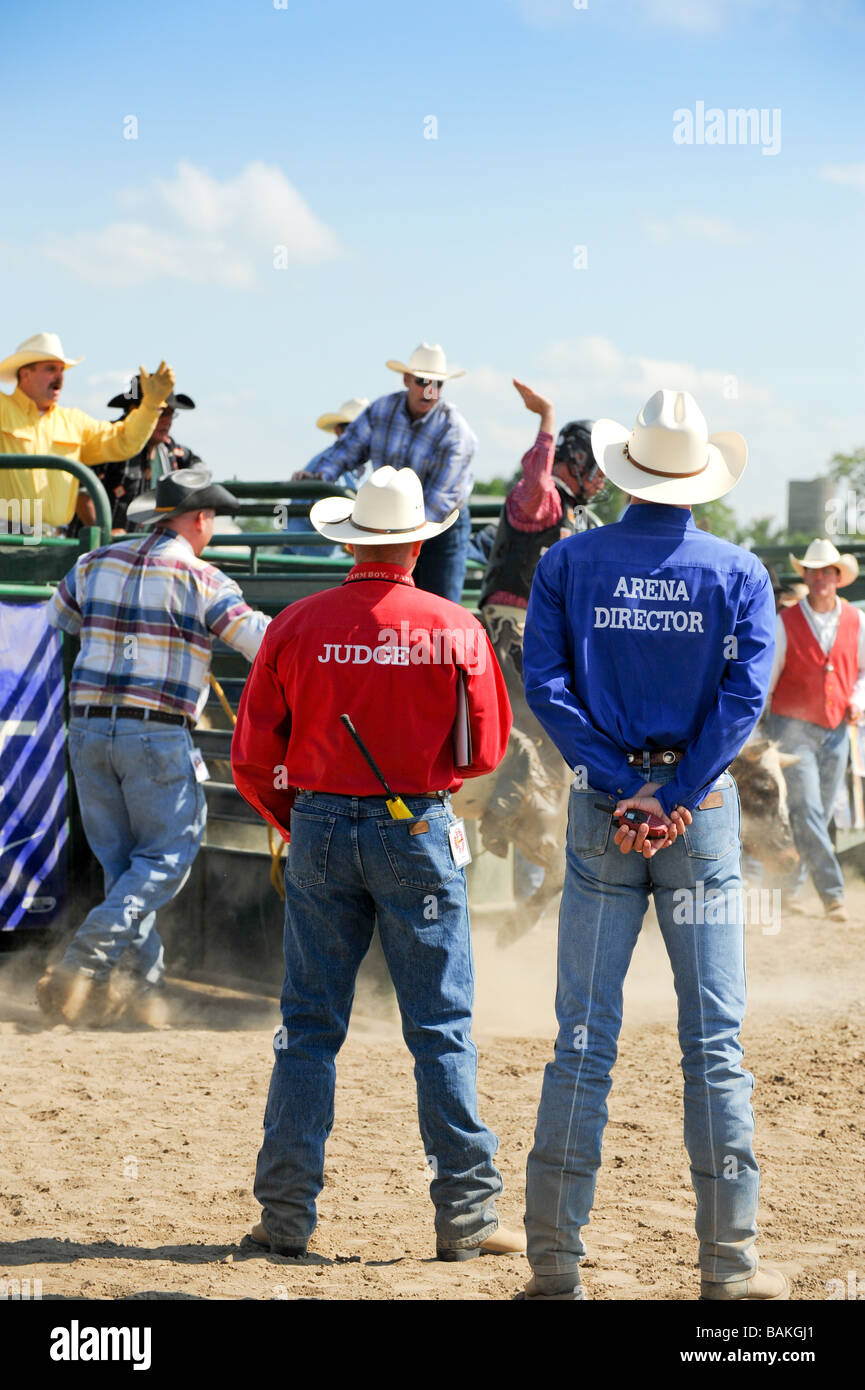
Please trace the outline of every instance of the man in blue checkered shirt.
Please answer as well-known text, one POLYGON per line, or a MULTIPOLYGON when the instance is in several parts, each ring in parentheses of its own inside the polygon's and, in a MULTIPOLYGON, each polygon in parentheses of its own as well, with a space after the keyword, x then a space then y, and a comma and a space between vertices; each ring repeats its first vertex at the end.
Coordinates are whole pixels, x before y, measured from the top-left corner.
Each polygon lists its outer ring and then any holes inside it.
POLYGON ((473 485, 472 463, 478 441, 460 412, 440 395, 444 381, 465 375, 461 368, 448 369, 443 348, 422 343, 411 355, 408 364, 389 359, 386 366, 402 374, 405 390, 378 398, 351 423, 343 435, 294 478, 319 478, 329 482, 371 460, 374 469, 386 465, 413 468, 423 484, 425 513, 429 520, 440 521, 456 508, 461 510, 456 523, 445 532, 424 543, 414 574, 415 585, 458 603, 461 599, 470 529, 468 501, 473 485))

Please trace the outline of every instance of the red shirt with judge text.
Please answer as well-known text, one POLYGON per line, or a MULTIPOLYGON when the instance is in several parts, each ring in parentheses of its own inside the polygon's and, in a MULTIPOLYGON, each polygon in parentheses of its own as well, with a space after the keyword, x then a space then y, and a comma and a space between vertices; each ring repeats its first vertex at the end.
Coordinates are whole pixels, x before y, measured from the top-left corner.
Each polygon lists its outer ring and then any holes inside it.
POLYGON ((504 757, 512 716, 503 677, 485 631, 472 615, 455 603, 418 588, 404 568, 390 563, 364 562, 354 566, 342 586, 295 602, 270 624, 242 695, 232 746, 232 766, 237 787, 248 802, 285 834, 289 830, 287 786, 361 797, 385 793, 338 716, 347 712, 394 793, 406 795, 458 789, 464 778, 491 772, 504 757), (470 766, 456 770, 454 744, 460 670, 465 678, 472 756, 470 766))

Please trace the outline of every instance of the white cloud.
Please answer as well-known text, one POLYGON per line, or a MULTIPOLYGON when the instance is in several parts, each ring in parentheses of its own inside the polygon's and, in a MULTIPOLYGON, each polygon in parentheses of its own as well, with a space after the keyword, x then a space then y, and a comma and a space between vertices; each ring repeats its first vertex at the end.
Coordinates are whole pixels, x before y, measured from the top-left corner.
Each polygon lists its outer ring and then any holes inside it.
MULTIPOLYGON (((533 26, 546 29, 556 27, 570 21, 578 7, 570 0, 518 0, 519 9, 526 22, 533 26)), ((588 9, 591 0, 582 5, 582 9, 588 9)))
POLYGON ((122 210, 138 214, 134 220, 115 221, 97 232, 81 232, 45 249, 47 255, 69 267, 84 280, 106 286, 128 286, 166 278, 200 284, 212 283, 239 288, 251 286, 266 272, 273 273, 276 255, 284 264, 307 264, 332 258, 340 253, 337 239, 278 168, 258 162, 249 163, 237 176, 221 182, 204 170, 182 161, 173 180, 155 180, 149 188, 127 189, 117 197, 122 210))
MULTIPOLYGON (((697 36, 712 36, 724 30, 733 22, 740 22, 750 16, 788 19, 804 11, 804 0, 626 0, 616 7, 613 18, 630 29, 637 25, 678 30, 697 36)), ((601 12, 601 0, 583 0, 580 5, 573 0, 515 0, 526 23, 542 29, 561 27, 573 21, 575 12, 584 11, 588 19, 595 20, 601 12)), ((836 22, 844 23, 856 19, 855 0, 823 0, 828 12, 836 22)))
POLYGON ((819 176, 821 180, 865 191, 865 163, 851 163, 844 165, 823 165, 819 171, 819 176))
POLYGON ((719 32, 724 26, 731 6, 728 0, 648 0, 643 9, 644 21, 661 26, 683 29, 689 32, 707 34, 719 32))
POLYGON ((739 244, 747 240, 743 233, 730 222, 722 218, 680 214, 670 222, 666 223, 648 218, 643 219, 643 225, 651 240, 657 244, 668 243, 678 235, 694 240, 701 240, 730 245, 739 244))
MULTIPOLYGON (((546 349, 518 363, 518 377, 552 400, 556 408, 556 428, 569 419, 610 417, 629 427, 643 403, 659 388, 684 389, 694 395, 707 419, 710 433, 733 428, 746 436, 751 461, 740 484, 728 500, 741 521, 771 512, 780 523, 786 519, 788 478, 813 478, 823 471, 833 450, 851 447, 862 438, 861 416, 838 420, 787 401, 779 400, 763 382, 736 375, 736 363, 707 365, 681 359, 662 359, 626 352, 605 336, 583 337, 552 342, 546 349)), ((446 388, 482 442, 475 471, 479 478, 514 475, 537 430, 537 418, 529 415, 513 387, 511 374, 486 364, 469 368, 466 378, 446 388)))
MULTIPOLYGON (((555 341, 531 359, 518 364, 517 376, 556 404, 556 429, 569 419, 609 417, 629 425, 650 395, 660 388, 683 389, 693 393, 705 415, 711 432, 736 428, 775 466, 777 441, 783 439, 782 456, 786 458, 799 430, 792 412, 774 400, 764 383, 745 380, 735 374, 735 363, 706 366, 684 360, 666 360, 625 352, 614 341, 600 335, 555 341)), ((513 386, 512 375, 486 364, 469 369, 465 379, 448 386, 448 392, 482 441, 476 468, 477 477, 512 476, 533 439, 538 420, 527 412, 513 386)), ((744 515, 782 505, 780 480, 773 477, 771 502, 767 497, 767 480, 754 472, 735 507, 744 515)))

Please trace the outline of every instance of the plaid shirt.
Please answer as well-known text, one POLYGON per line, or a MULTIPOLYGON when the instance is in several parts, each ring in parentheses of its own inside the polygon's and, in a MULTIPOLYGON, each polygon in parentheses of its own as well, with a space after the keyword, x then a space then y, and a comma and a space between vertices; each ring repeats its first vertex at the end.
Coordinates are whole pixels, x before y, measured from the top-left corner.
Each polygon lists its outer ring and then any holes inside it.
POLYGON ((130 704, 197 719, 206 701, 212 634, 253 661, 270 619, 247 605, 237 584, 214 566, 195 555, 189 542, 169 529, 158 529, 142 537, 132 537, 83 555, 59 585, 49 605, 48 622, 81 639, 81 648, 72 670, 70 704, 130 704))
POLYGON ((422 480, 427 520, 440 521, 467 501, 473 486, 472 460, 477 447, 477 439, 460 412, 450 403, 440 398, 428 413, 416 420, 410 416, 406 405, 407 393, 403 390, 377 399, 352 422, 344 434, 309 465, 309 471, 326 481, 334 481, 340 473, 354 470, 370 458, 374 469, 387 464, 395 468, 411 467, 422 480))

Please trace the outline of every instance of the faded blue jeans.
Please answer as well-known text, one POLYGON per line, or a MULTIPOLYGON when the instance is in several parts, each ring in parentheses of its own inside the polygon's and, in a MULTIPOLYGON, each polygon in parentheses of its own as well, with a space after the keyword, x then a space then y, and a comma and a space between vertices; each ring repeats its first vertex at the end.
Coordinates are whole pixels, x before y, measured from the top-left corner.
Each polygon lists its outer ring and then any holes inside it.
POLYGON ((849 730, 845 720, 834 731, 803 720, 772 714, 767 719, 767 730, 782 752, 799 755, 799 762, 784 769, 791 829, 801 863, 786 889, 793 895, 806 883, 809 870, 824 907, 843 900, 845 892, 843 874, 832 845, 828 828, 845 774, 849 755, 849 730))
POLYGON ((158 985, 164 973, 163 946, 156 928, 156 912, 176 896, 187 879, 205 831, 206 809, 203 787, 196 781, 189 756, 194 742, 182 726, 112 716, 87 718, 71 716, 68 734, 70 757, 86 838, 104 873, 105 900, 90 911, 66 951, 63 964, 104 980, 120 959, 143 984, 158 985))
POLYGON ((279 1245, 305 1246, 316 1224, 316 1199, 323 1185, 325 1144, 334 1120, 335 1058, 346 1036, 358 970, 376 923, 400 1009, 404 1038, 415 1060, 419 1125, 428 1167, 438 1248, 475 1246, 498 1228, 495 1201, 503 1183, 494 1163, 498 1139, 477 1117, 477 1052, 470 1035, 474 982, 465 871, 455 866, 448 842, 448 827, 456 818, 446 801, 405 795, 416 820, 391 820, 382 796, 355 797, 300 791, 291 814, 291 836, 286 865, 285 978, 281 1002, 283 1025, 274 1038, 274 1061, 254 1188, 270 1238, 279 1245))
MULTIPOLYGON (((559 1027, 554 1060, 546 1067, 533 1149, 528 1160, 526 1222, 529 1259, 541 1292, 579 1281, 578 1264, 586 1252, 579 1231, 590 1219, 621 1022, 623 983, 652 892, 676 987, 684 1090, 684 1135, 697 1202, 696 1224, 702 1279, 721 1283, 748 1276, 754 1270, 759 1171, 753 1152, 752 1076, 743 1070, 739 1034, 745 1010, 744 930, 741 892, 738 793, 731 775, 724 773, 712 787, 722 804, 693 814, 693 824, 673 845, 647 860, 633 852, 624 856, 614 844, 611 817, 594 803, 615 801, 593 790, 571 790, 565 882, 559 918, 557 1013, 559 1027)), ((652 768, 652 780, 669 781, 674 768, 652 768)))

